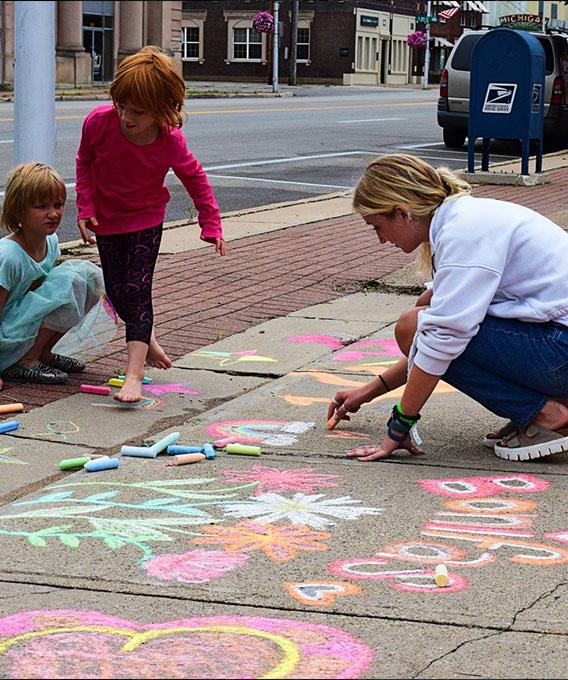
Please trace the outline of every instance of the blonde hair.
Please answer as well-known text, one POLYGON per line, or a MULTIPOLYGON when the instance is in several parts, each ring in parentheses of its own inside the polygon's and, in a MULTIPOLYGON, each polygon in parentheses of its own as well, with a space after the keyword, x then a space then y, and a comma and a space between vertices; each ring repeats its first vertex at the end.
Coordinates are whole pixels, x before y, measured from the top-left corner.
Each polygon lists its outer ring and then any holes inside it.
POLYGON ((150 113, 164 131, 170 127, 181 128, 183 124, 182 110, 185 99, 185 84, 172 59, 156 46, 147 46, 135 54, 123 60, 119 66, 110 87, 110 95, 115 106, 128 102, 150 113))
MULTIPOLYGON (((442 167, 436 169, 419 158, 406 154, 390 154, 374 160, 369 164, 354 190, 352 208, 362 216, 381 214, 391 218, 397 205, 404 205, 409 208, 411 215, 418 217, 429 217, 448 196, 455 198, 471 193, 471 186, 459 178, 448 168, 442 167)), ((425 242, 422 246, 422 258, 425 263, 431 264, 430 244, 425 242)))
POLYGON ((9 175, 5 189, 5 194, 0 223, 3 229, 11 233, 16 233, 21 227, 26 210, 31 206, 58 197, 65 203, 67 194, 65 184, 56 170, 45 164, 37 162, 29 162, 17 166, 9 175))

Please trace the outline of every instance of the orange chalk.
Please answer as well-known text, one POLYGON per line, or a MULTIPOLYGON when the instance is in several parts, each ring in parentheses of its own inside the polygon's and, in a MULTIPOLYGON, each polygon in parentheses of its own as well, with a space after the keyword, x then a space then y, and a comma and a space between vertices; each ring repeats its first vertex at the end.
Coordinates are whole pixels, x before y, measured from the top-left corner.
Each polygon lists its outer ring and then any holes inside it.
POLYGON ((334 429, 340 421, 341 420, 337 415, 337 411, 336 414, 329 419, 327 423, 327 429, 330 430, 334 429))
POLYGON ((175 465, 182 465, 192 463, 200 462, 206 458, 205 454, 201 453, 191 453, 189 454, 175 455, 167 464, 168 466, 175 465))
POLYGON ((11 403, 13 404, 8 404, 0 405, 0 414, 7 413, 15 412, 19 412, 23 411, 24 408, 22 403, 11 403))

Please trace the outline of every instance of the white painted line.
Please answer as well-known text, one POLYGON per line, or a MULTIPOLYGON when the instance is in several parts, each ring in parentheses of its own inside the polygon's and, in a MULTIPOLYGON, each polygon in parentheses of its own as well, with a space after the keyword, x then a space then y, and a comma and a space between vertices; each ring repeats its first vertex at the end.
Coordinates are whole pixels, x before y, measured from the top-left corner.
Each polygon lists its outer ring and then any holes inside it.
POLYGON ((397 147, 395 148, 404 149, 415 149, 419 148, 435 146, 443 144, 441 140, 437 142, 427 143, 413 144, 409 144, 397 145, 397 147))
POLYGON ((337 157, 353 155, 374 155, 375 152, 361 151, 348 151, 346 152, 340 152, 291 157, 266 160, 262 161, 262 160, 246 162, 205 167, 206 172, 213 170, 220 170, 261 165, 297 162, 315 159, 337 157))
POLYGON ((260 178, 245 177, 241 176, 219 175, 208 173, 208 177, 220 179, 228 179, 242 181, 248 181, 272 183, 312 187, 320 187, 343 190, 353 190, 352 186, 329 185, 325 184, 301 182, 295 181, 280 180, 260 178))
POLYGON ((388 118, 382 118, 366 119, 348 120, 344 120, 336 121, 339 123, 364 123, 371 122, 394 121, 398 121, 407 120, 407 118, 399 117, 392 117, 388 118))
POLYGON ((5 143, 12 143, 15 141, 10 139, 11 140, 0 140, 0 144, 5 143))

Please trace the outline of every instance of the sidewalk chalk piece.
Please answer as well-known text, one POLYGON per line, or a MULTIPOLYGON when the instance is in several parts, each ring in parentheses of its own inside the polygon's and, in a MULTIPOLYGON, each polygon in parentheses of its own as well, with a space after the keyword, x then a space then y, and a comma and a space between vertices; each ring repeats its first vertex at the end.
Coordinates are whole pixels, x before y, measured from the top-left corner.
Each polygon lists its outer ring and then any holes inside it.
POLYGON ((199 446, 172 445, 171 445, 169 445, 166 452, 171 455, 182 454, 190 454, 203 453, 203 447, 199 446))
MULTIPOLYGON (((142 384, 147 384, 152 383, 153 379, 147 376, 146 375, 143 379, 142 384)), ((123 375, 119 375, 118 378, 120 380, 124 380, 125 378, 125 376, 123 375)))
POLYGON ((126 446, 122 446, 121 451, 121 455, 126 456, 144 457, 151 458, 155 458, 158 452, 152 447, 142 447, 126 446))
POLYGON ((338 424, 340 422, 340 418, 336 418, 335 415, 328 420, 327 425, 327 429, 330 430, 334 429, 338 424))
POLYGON ((123 383, 124 383, 124 379, 114 378, 112 378, 108 380, 108 385, 115 387, 122 387, 123 383))
POLYGON ((205 454, 201 453, 191 453, 187 454, 181 455, 176 455, 169 461, 167 463, 168 466, 178 465, 182 465, 199 462, 205 459, 205 454))
POLYGON ((85 384, 80 385, 80 392, 104 395, 109 395, 111 391, 110 387, 102 386, 97 386, 85 384))
POLYGON ((224 449, 227 444, 238 443, 239 439, 235 436, 231 436, 223 439, 217 440, 213 442, 213 447, 215 448, 224 449))
POLYGON ((261 448, 257 446, 251 446, 240 444, 235 443, 229 444, 225 447, 225 452, 232 454, 257 455, 257 456, 261 455, 261 448))
POLYGON ((444 587, 449 584, 449 580, 447 568, 444 564, 437 564, 435 571, 435 581, 436 585, 440 587, 444 587))
POLYGON ((58 467, 62 470, 66 470, 70 469, 83 467, 87 463, 91 461, 91 457, 89 456, 61 460, 58 467))
POLYGON ((90 460, 89 462, 84 465, 85 470, 92 472, 110 469, 114 469, 119 467, 119 460, 116 458, 110 458, 105 456, 94 460, 90 460))
POLYGON ((159 453, 168 447, 173 444, 178 440, 180 436, 180 432, 174 432, 167 435, 153 445, 151 448, 155 450, 157 455, 159 453))
POLYGON ((19 412, 24 410, 23 403, 13 403, 9 404, 0 405, 0 414, 6 413, 19 412))
POLYGON ((17 421, 7 421, 0 423, 0 433, 4 433, 15 430, 19 428, 19 422, 17 421))
POLYGON ((212 445, 209 443, 204 443, 203 446, 203 452, 208 460, 211 460, 215 458, 215 452, 212 445))

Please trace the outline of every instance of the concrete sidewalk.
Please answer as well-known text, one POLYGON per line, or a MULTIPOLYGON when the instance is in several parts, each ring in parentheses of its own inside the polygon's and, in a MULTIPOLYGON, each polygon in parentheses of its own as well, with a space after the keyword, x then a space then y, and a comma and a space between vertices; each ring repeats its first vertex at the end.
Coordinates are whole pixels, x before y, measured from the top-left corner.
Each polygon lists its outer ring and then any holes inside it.
MULTIPOLYGON (((385 395, 330 432, 325 427, 327 404, 338 389, 365 383, 399 358, 392 331, 400 313, 411 306, 422 284, 410 267, 413 258, 377 244, 375 235, 350 213, 349 197, 340 194, 224 217, 230 255, 222 260, 196 239, 196 225, 167 228, 155 281, 157 335, 176 362, 167 373, 151 369, 142 403, 128 409, 108 398, 78 393, 80 382, 104 384, 126 362, 121 335, 82 374, 56 389, 11 385, 0 393, 0 403, 23 401, 26 413, 6 417, 20 421, 20 429, 1 435, 0 522, 0 676, 5 677, 133 677, 448 678, 563 678, 568 660, 565 574, 568 561, 567 458, 563 453, 534 463, 506 463, 479 442, 498 419, 443 383, 424 409, 420 431, 427 455, 413 458, 403 453, 373 465, 344 459, 346 450, 377 440, 398 393, 385 395), (122 444, 151 445, 170 432, 179 432, 179 443, 194 445, 228 436, 262 447, 261 457, 217 453, 216 458, 195 465, 167 466, 168 455, 148 459, 119 456, 122 444), (120 468, 96 473, 58 471, 59 460, 94 453, 118 456, 120 468), (449 569, 450 586, 440 589, 432 580, 439 562, 449 569)), ((550 183, 533 187, 476 187, 473 194, 518 201, 552 217, 568 229, 568 167, 549 169, 550 183)), ((97 260, 92 250, 68 243, 66 252, 97 260)))

